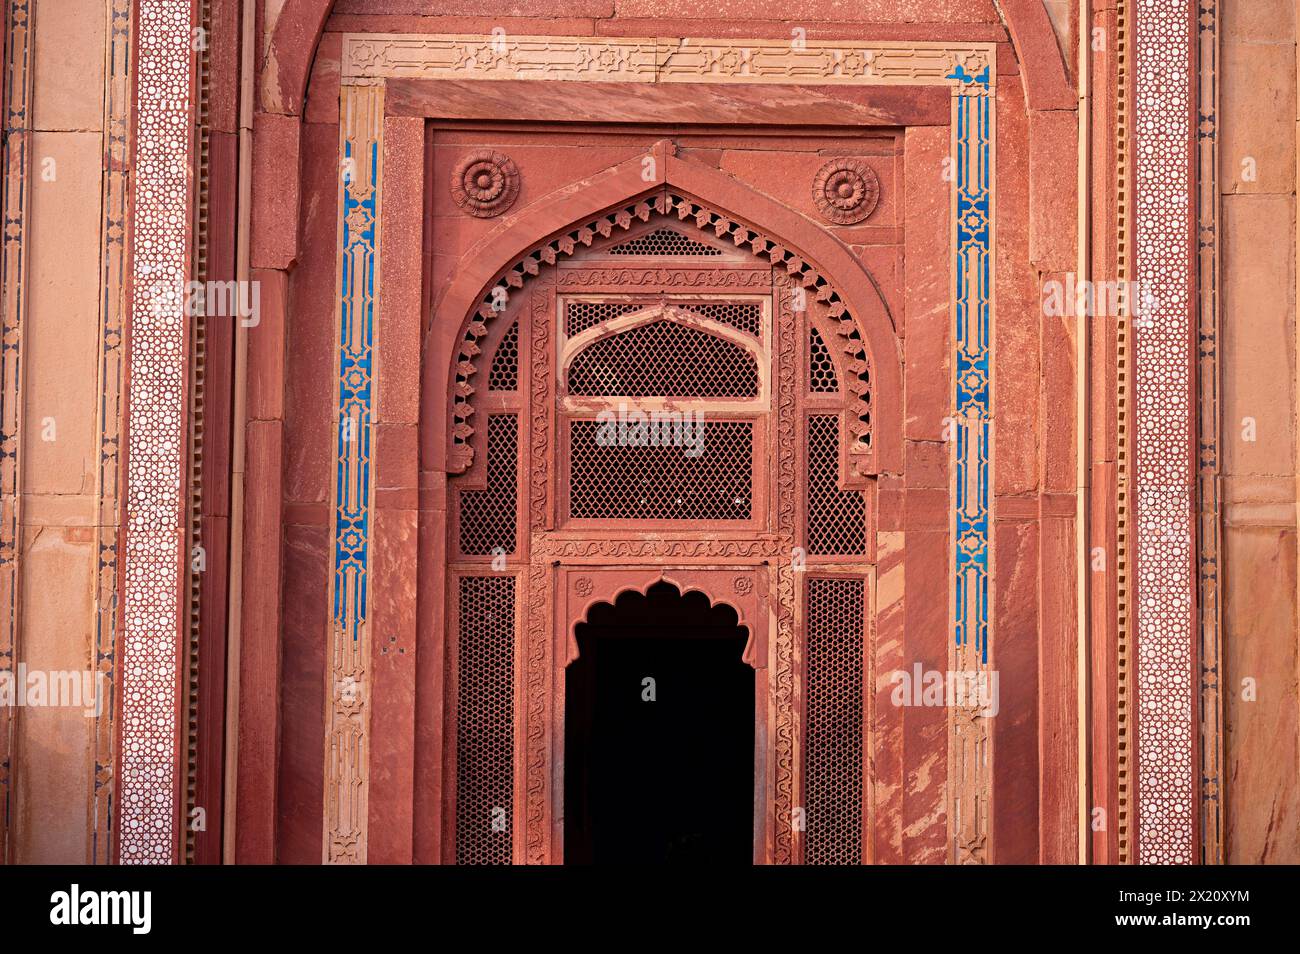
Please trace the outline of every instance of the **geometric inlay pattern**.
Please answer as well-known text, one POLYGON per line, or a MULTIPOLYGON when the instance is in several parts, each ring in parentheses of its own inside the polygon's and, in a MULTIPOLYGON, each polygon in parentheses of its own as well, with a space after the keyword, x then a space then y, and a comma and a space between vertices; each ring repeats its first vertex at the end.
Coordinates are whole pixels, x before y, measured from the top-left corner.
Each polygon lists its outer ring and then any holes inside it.
POLYGON ((124 600, 120 674, 122 695, 119 800, 118 859, 125 864, 173 862, 178 844, 176 794, 179 625, 184 521, 181 496, 184 480, 187 328, 183 293, 188 274, 188 231, 189 211, 190 168, 188 160, 192 115, 190 6, 162 0, 141 0, 138 6, 137 133, 134 178, 133 245, 128 407, 127 492, 124 534, 124 600))
POLYGON ((1134 128, 1135 217, 1134 278, 1142 292, 1143 312, 1134 323, 1134 460, 1136 543, 1137 846, 1139 864, 1191 864, 1197 859, 1195 754, 1196 676, 1194 671, 1193 548, 1194 463, 1192 457, 1192 293, 1194 241, 1189 211, 1194 134, 1191 124, 1193 25, 1187 0, 1136 4, 1134 128))
MULTIPOLYGON (((964 85, 954 99, 955 212, 953 253, 955 361, 954 365, 953 516, 953 641, 948 655, 952 672, 987 673, 992 664, 989 601, 991 504, 993 252, 992 246, 994 143, 994 111, 989 68, 971 74, 961 65, 952 76, 964 85)), ((989 755, 989 719, 980 717, 978 708, 969 704, 949 706, 951 742, 949 753, 950 803, 955 859, 959 863, 984 863, 988 845, 989 755)))

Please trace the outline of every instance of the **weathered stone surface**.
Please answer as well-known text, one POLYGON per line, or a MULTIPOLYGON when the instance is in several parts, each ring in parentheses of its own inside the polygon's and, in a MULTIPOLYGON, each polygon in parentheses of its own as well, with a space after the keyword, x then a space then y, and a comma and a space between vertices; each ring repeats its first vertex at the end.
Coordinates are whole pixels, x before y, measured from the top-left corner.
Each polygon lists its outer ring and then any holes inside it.
POLYGON ((1261 41, 1225 38, 1222 43, 1222 57, 1226 95, 1221 110, 1220 171, 1222 192, 1233 194, 1294 194, 1296 179, 1296 140, 1295 45, 1293 40, 1261 41))
POLYGON ((381 423, 416 424, 419 418, 420 360, 423 327, 422 314, 424 187, 424 124, 420 119, 386 119, 384 125, 384 172, 385 184, 380 266, 379 319, 376 331, 377 373, 375 420, 381 423))
POLYGON ((248 323, 248 416, 250 420, 282 420, 285 408, 285 362, 288 285, 286 273, 277 270, 253 269, 250 279, 258 284, 258 314, 247 318, 229 316, 214 318, 219 321, 248 323))
MULTIPOLYGON (((17 720, 16 803, 10 825, 15 836, 14 861, 20 864, 81 864, 86 860, 89 794, 94 780, 93 725, 86 708, 48 704, 57 700, 47 696, 45 705, 23 708, 17 720)), ((90 528, 23 527, 24 571, 21 604, 23 610, 18 662, 48 686, 54 673, 74 673, 83 692, 86 685, 84 675, 92 669, 89 622, 92 618, 95 561, 94 544, 90 528)), ((112 704, 107 685, 101 684, 104 706, 112 704)))
POLYGON ((1228 527, 1224 537, 1226 568, 1223 593, 1225 665, 1224 685, 1227 799, 1225 824, 1228 861, 1241 864, 1294 863, 1300 858, 1300 758, 1296 743, 1300 733, 1296 633, 1300 625, 1296 612, 1297 574, 1297 542, 1294 527, 1228 527))
POLYGON ((997 292, 993 342, 996 365, 993 392, 995 459, 993 474, 995 493, 999 496, 1034 492, 1039 486, 1039 396, 1041 383, 1040 336, 1041 312, 1038 281, 1033 269, 1029 267, 1029 167, 1027 145, 1027 119, 1019 89, 1002 87, 998 91, 998 122, 997 191, 998 215, 996 261, 997 292))
POLYGON ((950 157, 950 132, 949 128, 908 129, 905 150, 906 181, 904 295, 905 369, 904 373, 905 433, 908 438, 934 441, 944 437, 945 418, 952 413, 951 344, 950 183, 944 180, 945 163, 950 157))
POLYGON ((409 570, 417 558, 417 511, 379 508, 374 515, 373 584, 371 610, 371 732, 369 773, 370 785, 368 851, 369 863, 411 863, 414 849, 414 748, 417 686, 416 675, 416 578, 409 570))
POLYGON ((993 750, 991 823, 993 831, 991 860, 996 863, 1035 864, 1039 859, 1039 683, 1038 636, 1039 616, 1036 601, 1024 599, 1024 592, 1036 588, 1039 559, 1037 522, 1000 519, 994 525, 993 549, 996 565, 993 576, 994 637, 992 662, 999 676, 999 712, 990 727, 993 750))
POLYGON ((283 639, 281 652, 280 723, 281 754, 277 788, 277 861, 288 864, 320 864, 323 833, 323 774, 326 648, 328 635, 329 533, 326 524, 289 524, 285 526, 283 639))
POLYGON ((1222 283, 1223 314, 1232 318, 1221 323, 1221 344, 1224 363, 1222 444, 1225 469, 1234 476, 1287 474, 1295 471, 1296 348, 1282 345, 1295 340, 1294 275, 1295 257, 1291 241, 1260 241, 1261 236, 1280 232, 1294 236, 1294 196, 1225 195, 1222 207, 1224 268, 1222 283))
POLYGON ((31 184, 31 216, 27 250, 27 317, 23 338, 24 360, 23 490, 30 493, 93 493, 98 458, 96 386, 99 336, 99 298, 93 278, 98 275, 100 234, 100 135, 89 133, 42 133, 32 137, 36 161, 31 184), (46 159, 53 174, 48 180, 40 172, 46 159))
POLYGON ((297 257, 299 190, 300 186, 299 145, 302 125, 297 118, 257 112, 254 118, 253 153, 251 265, 255 268, 288 269, 297 257))
POLYGON ((338 128, 330 125, 306 124, 303 128, 303 192, 301 213, 304 234, 315 238, 304 243, 301 260, 290 276, 290 307, 286 354, 285 403, 286 447, 285 500, 326 502, 330 499, 335 455, 331 440, 337 428, 332 384, 338 373, 336 298, 337 240, 324 241, 320 237, 334 233, 338 227, 339 207, 338 128))
MULTIPOLYGON (((62 0, 35 4, 30 7, 34 29, 32 73, 33 79, 32 99, 34 128, 43 131, 97 131, 103 128, 104 63, 106 17, 104 4, 98 0, 62 0)), ((88 186, 98 187, 97 176, 76 177, 88 186)))

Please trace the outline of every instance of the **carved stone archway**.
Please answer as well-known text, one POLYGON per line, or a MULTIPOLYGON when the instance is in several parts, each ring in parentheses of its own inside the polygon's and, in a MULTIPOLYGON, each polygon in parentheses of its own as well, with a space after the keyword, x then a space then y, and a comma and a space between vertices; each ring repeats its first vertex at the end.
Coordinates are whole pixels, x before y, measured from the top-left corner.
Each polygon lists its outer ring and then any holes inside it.
MULTIPOLYGON (((789 243, 744 223, 757 217, 724 216, 669 185, 620 204, 602 216, 555 229, 473 296, 473 311, 457 324, 444 295, 433 328, 461 326, 459 359, 451 366, 447 554, 450 696, 448 736, 472 753, 503 751, 504 740, 477 742, 475 719, 486 725, 491 714, 476 707, 505 690, 479 684, 459 660, 482 657, 491 619, 514 619, 518 667, 519 742, 522 778, 512 784, 523 818, 509 814, 514 840, 508 859, 540 864, 560 860, 561 736, 559 726, 564 668, 575 654, 571 629, 598 595, 668 579, 682 589, 729 594, 752 635, 746 658, 759 672, 769 751, 762 759, 762 859, 784 864, 799 861, 806 850, 795 814, 802 804, 802 660, 807 658, 807 578, 842 580, 850 589, 856 628, 849 644, 863 654, 875 547, 875 434, 895 429, 901 394, 880 384, 898 378, 892 329, 880 299, 853 310, 875 315, 875 325, 859 324, 834 285, 789 243), (576 519, 573 512, 578 453, 570 423, 587 420, 602 400, 569 396, 568 360, 597 343, 673 320, 704 334, 712 320, 689 317, 701 300, 747 302, 755 314, 748 332, 714 329, 715 341, 748 339, 762 366, 752 392, 664 398, 663 407, 707 409, 709 416, 753 421, 751 443, 745 446, 745 519, 736 521, 716 509, 694 510, 688 526, 657 510, 634 518, 576 519), (660 301, 575 335, 572 302, 625 301, 633 309, 649 295, 660 301), (711 255, 703 264, 650 252, 628 258, 620 250, 668 230, 711 255), (816 395, 806 369, 813 338, 826 350, 835 383, 816 395), (813 540, 825 519, 843 522, 848 542, 813 540), (492 390, 507 332, 510 337, 508 385, 492 390), (830 442, 813 451, 813 429, 827 426, 830 442)), ((444 770, 484 804, 468 808, 459 790, 445 818, 444 861, 482 859, 456 837, 507 793, 479 783, 480 756, 451 754, 444 770)), ((440 368, 425 366, 425 388, 439 388, 440 368)), ((854 830, 851 859, 861 861, 863 833, 854 830)), ((421 570, 436 573, 437 554, 426 551, 421 570)), ((806 238, 821 231, 806 219, 797 234, 806 238)), ((499 763, 496 777, 509 775, 510 765, 499 763)), ((860 792, 864 773, 851 765, 860 792)))

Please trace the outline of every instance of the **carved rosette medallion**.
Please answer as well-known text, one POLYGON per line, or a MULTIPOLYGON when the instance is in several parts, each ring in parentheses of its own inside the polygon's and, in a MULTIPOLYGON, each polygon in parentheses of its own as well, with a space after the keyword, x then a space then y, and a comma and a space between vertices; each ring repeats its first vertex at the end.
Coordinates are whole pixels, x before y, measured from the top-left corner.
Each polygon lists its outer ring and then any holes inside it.
POLYGON ((822 215, 830 222, 840 225, 856 224, 868 218, 876 208, 880 195, 880 185, 878 177, 866 163, 852 158, 836 158, 823 165, 815 177, 813 185, 813 199, 822 215))
POLYGON ((473 216, 487 218, 502 214, 511 207, 518 195, 520 183, 519 170, 508 156, 489 150, 472 152, 458 164, 451 177, 451 196, 458 206, 473 216))

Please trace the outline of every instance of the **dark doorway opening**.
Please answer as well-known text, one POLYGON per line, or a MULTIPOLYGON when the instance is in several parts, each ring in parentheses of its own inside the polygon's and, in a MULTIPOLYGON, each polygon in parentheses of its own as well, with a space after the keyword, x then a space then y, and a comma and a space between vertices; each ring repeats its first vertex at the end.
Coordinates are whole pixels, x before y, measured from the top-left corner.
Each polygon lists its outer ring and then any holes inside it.
POLYGON ((750 864, 753 859, 755 671, 741 659, 748 636, 735 611, 696 592, 682 595, 675 586, 661 581, 644 593, 620 593, 614 604, 598 603, 575 629, 580 655, 566 672, 564 858, 570 864, 750 864))

